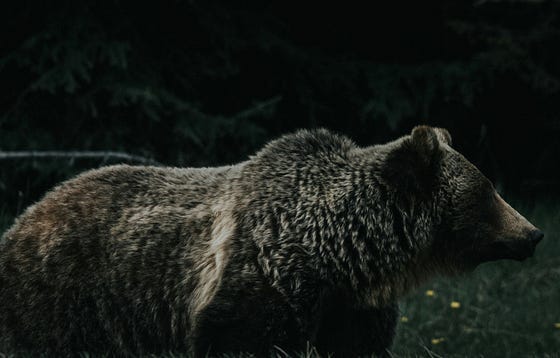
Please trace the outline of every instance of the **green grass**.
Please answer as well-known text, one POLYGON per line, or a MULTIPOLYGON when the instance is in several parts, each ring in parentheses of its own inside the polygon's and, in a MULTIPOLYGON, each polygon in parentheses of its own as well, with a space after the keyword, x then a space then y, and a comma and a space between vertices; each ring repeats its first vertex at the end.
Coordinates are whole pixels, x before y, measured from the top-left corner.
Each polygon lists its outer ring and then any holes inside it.
MULTIPOLYGON (((560 328, 555 326, 560 320, 560 204, 541 203, 532 206, 514 205, 547 235, 538 247, 534 257, 521 263, 508 261, 484 264, 472 273, 461 277, 435 279, 411 293, 401 301, 401 320, 392 353, 396 357, 553 357, 560 358, 560 328), (451 302, 459 302, 460 308, 451 308, 451 302), (425 293, 429 290, 434 291, 431 297, 425 293)), ((0 233, 11 224, 13 220, 0 212, 0 233)), ((301 355, 313 358, 314 354, 306 353, 301 355)))
POLYGON ((394 356, 467 356, 502 357, 539 356, 560 357, 560 327, 556 327, 560 322, 560 205, 551 203, 540 203, 531 208, 516 205, 526 217, 545 232, 545 238, 538 247, 534 257, 522 263, 507 261, 484 264, 472 273, 463 277, 436 279, 416 290, 401 301, 401 320, 393 349, 394 356), (451 302, 459 302, 460 308, 451 308, 451 302), (428 290, 433 290, 433 295, 426 294, 428 290))

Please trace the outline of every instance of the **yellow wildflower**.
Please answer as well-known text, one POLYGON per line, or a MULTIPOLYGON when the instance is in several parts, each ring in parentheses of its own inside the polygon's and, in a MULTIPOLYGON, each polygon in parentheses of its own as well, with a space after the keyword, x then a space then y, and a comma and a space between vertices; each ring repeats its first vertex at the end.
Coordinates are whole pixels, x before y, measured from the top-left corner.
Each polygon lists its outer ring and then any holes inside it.
POLYGON ((450 303, 450 307, 454 309, 457 309, 461 307, 461 303, 457 301, 453 301, 450 303))
POLYGON ((439 338, 433 338, 431 339, 431 343, 434 345, 440 344, 441 342, 445 341, 445 338, 441 337, 439 338))
POLYGON ((555 328, 560 329, 560 322, 558 322, 554 324, 555 328))
POLYGON ((430 296, 431 297, 435 295, 435 292, 432 290, 428 290, 425 292, 426 296, 430 296))
POLYGON ((405 323, 409 321, 408 317, 406 316, 402 316, 400 320, 400 321, 405 323))

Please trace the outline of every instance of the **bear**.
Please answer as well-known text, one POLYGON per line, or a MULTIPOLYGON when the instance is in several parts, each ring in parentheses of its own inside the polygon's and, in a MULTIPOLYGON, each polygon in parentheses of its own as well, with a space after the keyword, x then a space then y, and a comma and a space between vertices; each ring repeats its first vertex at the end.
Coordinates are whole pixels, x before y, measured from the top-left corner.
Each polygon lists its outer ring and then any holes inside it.
POLYGON ((407 135, 385 144, 360 147, 344 136, 323 129, 301 130, 272 141, 248 160, 231 166, 207 168, 176 168, 118 165, 88 171, 57 186, 17 218, 0 242, 0 352, 32 352, 55 356, 71 356, 81 352, 121 357, 179 351, 195 357, 245 352, 262 357, 275 351, 290 354, 314 347, 320 354, 341 357, 389 354, 397 324, 399 297, 434 275, 450 275, 471 271, 481 263, 503 259, 523 260, 533 255, 536 245, 545 235, 502 199, 489 180, 454 148, 448 130, 418 125, 407 135))

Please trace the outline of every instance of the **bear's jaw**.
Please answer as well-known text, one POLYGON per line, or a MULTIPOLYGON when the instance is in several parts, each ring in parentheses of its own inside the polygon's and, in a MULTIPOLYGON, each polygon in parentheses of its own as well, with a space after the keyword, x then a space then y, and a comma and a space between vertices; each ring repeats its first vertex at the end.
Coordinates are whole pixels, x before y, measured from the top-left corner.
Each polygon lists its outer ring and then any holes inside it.
POLYGON ((466 253, 467 256, 471 256, 471 259, 479 262, 477 263, 482 263, 506 259, 519 261, 523 261, 534 254, 537 242, 528 240, 500 240, 478 247, 471 251, 466 253))
POLYGON ((358 296, 361 303, 365 307, 382 307, 404 297, 409 293, 442 273, 454 276, 464 271, 438 262, 430 261, 431 258, 426 255, 416 255, 407 265, 402 267, 401 270, 393 272, 390 277, 373 284, 365 289, 361 290, 358 296))
POLYGON ((441 239, 433 241, 438 245, 433 245, 431 253, 432 257, 432 262, 438 266, 438 273, 447 276, 454 276, 472 272, 480 265, 486 263, 501 260, 508 260, 523 261, 532 256, 538 243, 543 236, 542 232, 537 230, 522 237, 508 237, 501 239, 480 238, 474 239, 463 232, 445 233, 446 240, 441 239))

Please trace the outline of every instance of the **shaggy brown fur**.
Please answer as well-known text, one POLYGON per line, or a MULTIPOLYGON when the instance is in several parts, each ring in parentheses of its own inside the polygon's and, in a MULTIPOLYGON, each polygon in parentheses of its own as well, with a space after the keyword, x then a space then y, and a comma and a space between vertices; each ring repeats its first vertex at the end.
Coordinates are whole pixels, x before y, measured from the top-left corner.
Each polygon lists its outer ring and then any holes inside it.
POLYGON ((91 171, 58 186, 23 214, 3 237, 0 249, 0 351, 43 351, 55 355, 70 355, 81 351, 128 355, 171 351, 188 352, 197 356, 222 352, 247 351, 262 355, 277 347, 289 351, 304 350, 309 342, 321 352, 339 355, 382 354, 392 344, 397 316, 396 300, 413 285, 433 274, 468 270, 486 260, 529 257, 542 234, 498 197, 488 180, 452 147, 450 133, 440 128, 416 127, 410 135, 384 145, 360 148, 345 138, 323 130, 301 131, 272 142, 248 161, 230 167, 195 169, 114 166, 91 171))

